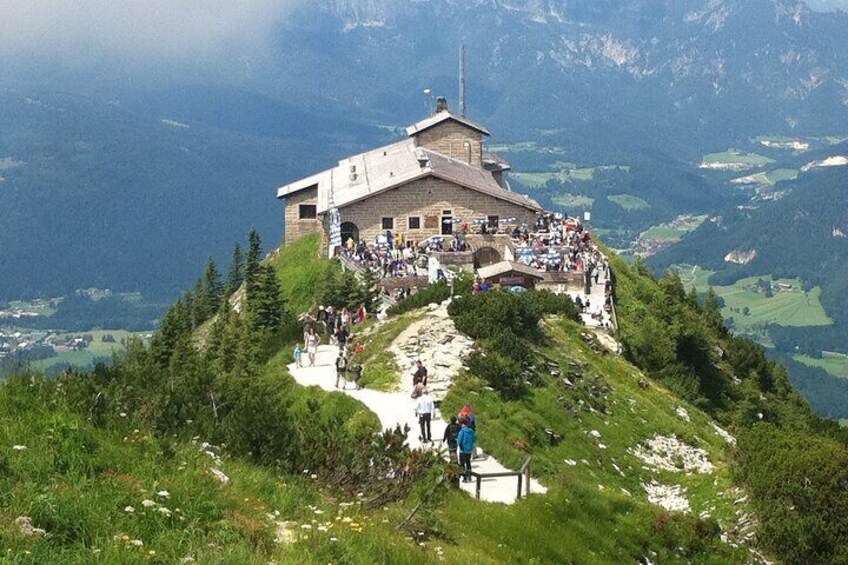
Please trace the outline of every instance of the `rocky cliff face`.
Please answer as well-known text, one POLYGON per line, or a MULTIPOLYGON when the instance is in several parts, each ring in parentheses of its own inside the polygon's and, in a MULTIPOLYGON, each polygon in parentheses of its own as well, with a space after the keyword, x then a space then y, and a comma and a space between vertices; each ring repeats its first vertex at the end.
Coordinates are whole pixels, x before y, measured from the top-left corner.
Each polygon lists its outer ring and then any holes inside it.
MULTIPOLYGON (((663 113, 695 128, 711 129, 713 119, 732 129, 736 124, 761 130, 821 128, 848 103, 848 14, 814 12, 799 0, 694 0, 651 2, 644 0, 336 0, 320 8, 309 9, 311 26, 330 36, 338 48, 336 64, 359 70, 362 76, 391 76, 404 68, 403 76, 384 80, 401 91, 411 88, 410 82, 428 86, 442 82, 452 87, 457 48, 462 42, 468 46, 471 89, 477 106, 503 118, 541 107, 557 106, 552 114, 573 120, 606 120, 621 113, 641 126, 664 120, 663 113)), ((375 86, 372 82, 357 90, 356 99, 361 102, 375 86)))

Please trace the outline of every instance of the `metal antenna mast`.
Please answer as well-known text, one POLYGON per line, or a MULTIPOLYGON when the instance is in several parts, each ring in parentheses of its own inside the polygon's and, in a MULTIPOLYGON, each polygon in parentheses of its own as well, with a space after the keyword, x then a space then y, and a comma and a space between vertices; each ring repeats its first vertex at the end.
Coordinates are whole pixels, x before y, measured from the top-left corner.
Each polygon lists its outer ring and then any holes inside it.
POLYGON ((460 114, 465 117, 466 113, 466 75, 465 52, 465 48, 464 44, 460 46, 459 61, 460 70, 459 77, 459 92, 460 114))

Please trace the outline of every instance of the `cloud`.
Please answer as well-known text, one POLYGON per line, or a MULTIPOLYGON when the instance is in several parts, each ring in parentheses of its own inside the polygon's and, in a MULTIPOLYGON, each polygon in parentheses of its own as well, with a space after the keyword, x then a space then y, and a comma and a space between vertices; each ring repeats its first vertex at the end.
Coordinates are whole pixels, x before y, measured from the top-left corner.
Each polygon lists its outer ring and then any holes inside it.
POLYGON ((813 10, 822 11, 835 11, 837 10, 848 11, 848 0, 806 0, 807 5, 813 10))
POLYGON ((140 57, 188 58, 212 55, 221 50, 236 47, 250 47, 266 40, 274 26, 293 8, 298 0, 3 0, 0 4, 0 54, 57 57, 68 55, 77 58, 95 54, 130 55, 140 57))

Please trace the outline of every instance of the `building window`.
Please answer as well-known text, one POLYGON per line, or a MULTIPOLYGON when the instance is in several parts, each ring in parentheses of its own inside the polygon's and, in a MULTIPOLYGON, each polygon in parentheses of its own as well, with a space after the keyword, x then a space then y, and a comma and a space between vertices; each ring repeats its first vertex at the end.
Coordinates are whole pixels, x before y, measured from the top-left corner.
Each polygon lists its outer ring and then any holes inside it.
POLYGON ((452 210, 447 209, 442 211, 442 215, 447 216, 451 216, 452 214, 452 210))
POLYGON ((421 228, 421 218, 418 216, 409 216, 408 219, 408 229, 413 230, 417 230, 421 228))
POLYGON ((382 218, 382 229, 385 230, 393 230, 394 228, 394 218, 389 217, 386 217, 382 218))
POLYGON ((487 219, 488 223, 488 227, 492 230, 497 230, 499 226, 499 216, 497 215, 489 215, 487 219))
POLYGON ((317 206, 313 204, 300 204, 299 207, 299 219, 317 219, 317 206))

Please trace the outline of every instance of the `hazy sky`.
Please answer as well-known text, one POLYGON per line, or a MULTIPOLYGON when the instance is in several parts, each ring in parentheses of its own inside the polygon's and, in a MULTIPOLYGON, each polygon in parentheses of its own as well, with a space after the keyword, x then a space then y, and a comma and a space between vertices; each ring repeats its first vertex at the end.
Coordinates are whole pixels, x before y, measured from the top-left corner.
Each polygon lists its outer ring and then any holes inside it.
MULTIPOLYGON (((35 55, 83 61, 90 56, 104 53, 117 56, 128 55, 140 58, 163 57, 170 59, 208 57, 234 47, 243 50, 259 46, 270 36, 269 31, 297 2, 315 2, 321 0, 0 0, 0 57, 18 54, 28 56, 35 55)), ((807 0, 808 5, 820 9, 848 8, 848 0, 807 0)))
POLYGON ((171 58, 208 56, 228 47, 245 44, 249 46, 267 39, 270 30, 298 0, 0 0, 0 54, 61 56, 74 55, 81 57, 100 52, 148 57, 163 56, 171 58))
POLYGON ((834 10, 839 9, 848 11, 848 0, 806 0, 807 4, 813 9, 828 10, 834 10))

